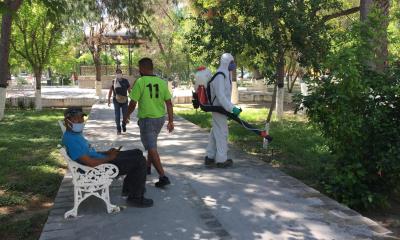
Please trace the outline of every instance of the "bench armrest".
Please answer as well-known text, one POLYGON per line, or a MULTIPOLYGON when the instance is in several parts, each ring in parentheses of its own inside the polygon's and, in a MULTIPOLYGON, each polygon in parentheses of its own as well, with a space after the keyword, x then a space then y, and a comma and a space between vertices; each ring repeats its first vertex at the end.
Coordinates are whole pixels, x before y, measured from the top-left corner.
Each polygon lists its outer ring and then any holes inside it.
POLYGON ((67 154, 65 149, 61 147, 60 152, 63 156, 67 162, 73 178, 73 181, 79 185, 86 185, 103 183, 110 182, 110 180, 118 175, 119 173, 117 166, 108 163, 99 165, 93 168, 78 163, 78 162, 71 160, 67 154))

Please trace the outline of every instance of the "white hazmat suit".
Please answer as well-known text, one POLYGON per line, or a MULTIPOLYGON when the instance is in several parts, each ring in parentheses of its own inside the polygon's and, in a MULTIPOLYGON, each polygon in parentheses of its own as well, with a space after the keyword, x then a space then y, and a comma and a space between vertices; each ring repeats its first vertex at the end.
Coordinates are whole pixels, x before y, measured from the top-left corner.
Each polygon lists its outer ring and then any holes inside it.
MULTIPOLYGON (((215 99, 213 103, 214 106, 221 106, 228 112, 232 112, 234 106, 231 102, 231 97, 232 85, 230 73, 228 69, 229 64, 234 60, 233 56, 229 53, 225 53, 221 56, 220 65, 217 72, 221 72, 225 74, 225 78, 221 73, 217 75, 210 85, 211 89, 211 100, 215 99)), ((227 139, 228 137, 228 131, 227 116, 213 111, 212 116, 212 128, 209 136, 209 140, 207 150, 207 157, 210 159, 215 159, 215 163, 221 163, 225 162, 229 158, 227 157, 228 147, 227 139)))

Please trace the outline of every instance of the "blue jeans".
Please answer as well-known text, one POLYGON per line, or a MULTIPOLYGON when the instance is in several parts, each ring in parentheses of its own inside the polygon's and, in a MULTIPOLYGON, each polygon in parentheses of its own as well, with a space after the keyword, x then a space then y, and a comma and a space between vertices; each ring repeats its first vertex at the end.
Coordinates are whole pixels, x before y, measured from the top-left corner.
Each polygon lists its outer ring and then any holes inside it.
MULTIPOLYGON (((121 122, 124 119, 121 119, 121 109, 123 116, 127 114, 128 102, 122 104, 117 102, 115 98, 114 97, 113 101, 115 113, 115 120, 118 132, 121 132, 121 122)), ((123 123, 122 123, 122 128, 126 129, 125 128, 125 124, 123 123)))

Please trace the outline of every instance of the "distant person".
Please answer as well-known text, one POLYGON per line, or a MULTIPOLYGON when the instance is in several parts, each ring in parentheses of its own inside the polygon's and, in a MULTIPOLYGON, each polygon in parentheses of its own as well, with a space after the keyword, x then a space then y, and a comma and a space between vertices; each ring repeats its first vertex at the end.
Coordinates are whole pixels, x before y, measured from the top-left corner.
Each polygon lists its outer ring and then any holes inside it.
POLYGON ((122 129, 121 126, 121 109, 122 111, 122 116, 126 115, 127 111, 128 103, 128 95, 130 91, 131 87, 129 81, 126 79, 122 77, 122 70, 117 68, 116 73, 116 77, 113 81, 108 94, 108 106, 110 106, 111 100, 110 102, 111 96, 112 94, 113 96, 113 102, 115 114, 115 119, 117 130, 117 135, 121 135, 121 130, 126 133, 126 125, 123 121, 122 124, 122 129))
POLYGON ((129 104, 128 111, 124 118, 123 122, 126 123, 130 117, 131 113, 135 110, 137 102, 139 104, 138 111, 138 123, 140 130, 140 137, 145 150, 148 151, 148 157, 147 164, 148 174, 150 174, 151 164, 153 164, 159 175, 159 181, 155 183, 155 187, 163 187, 170 184, 170 179, 166 176, 162 166, 157 148, 157 138, 165 122, 165 106, 167 107, 168 117, 168 121, 167 128, 169 132, 172 132, 174 128, 173 117, 173 108, 171 100, 171 94, 168 88, 167 82, 161 79, 153 74, 153 61, 149 58, 144 58, 139 61, 139 69, 141 76, 135 83, 129 96, 131 100, 129 104))
POLYGON ((126 175, 122 188, 122 195, 127 197, 127 203, 132 206, 139 207, 151 207, 153 204, 153 200, 144 197, 146 176, 146 161, 142 152, 138 149, 122 151, 119 149, 112 148, 105 152, 98 152, 93 148, 90 147, 88 142, 82 134, 85 113, 84 115, 81 108, 69 107, 64 113, 64 118, 66 130, 63 136, 62 142, 66 149, 69 156, 72 160, 84 165, 91 167, 95 167, 104 163, 110 163, 116 165, 119 170, 119 175, 126 175))

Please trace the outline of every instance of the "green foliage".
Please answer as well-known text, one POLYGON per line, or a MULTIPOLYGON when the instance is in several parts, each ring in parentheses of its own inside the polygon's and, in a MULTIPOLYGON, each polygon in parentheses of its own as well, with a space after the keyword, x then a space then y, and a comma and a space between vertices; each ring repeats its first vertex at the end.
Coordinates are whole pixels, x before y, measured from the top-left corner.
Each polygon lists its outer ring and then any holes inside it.
POLYGON ((276 72, 275 68, 283 54, 288 51, 299 52, 298 61, 305 66, 319 67, 320 61, 326 54, 330 45, 330 41, 327 31, 328 27, 323 20, 322 13, 340 7, 338 0, 299 1, 295 2, 289 1, 255 1, 231 0, 229 1, 193 1, 194 7, 196 11, 190 23, 192 27, 188 35, 188 42, 195 57, 201 58, 208 63, 214 63, 222 52, 230 52, 249 66, 256 66, 266 76, 273 76, 276 72))
POLYGON ((390 44, 389 45, 389 49, 390 57, 392 61, 399 61, 400 57, 400 27, 399 29, 400 23, 400 2, 396 1, 392 2, 391 10, 392 8, 390 22, 388 30, 389 34, 389 40, 390 44))
POLYGON ((26 203, 27 201, 27 200, 24 196, 17 192, 9 191, 9 193, 0 196, 0 207, 18 205, 22 205, 26 203))
POLYGON ((79 57, 77 60, 78 63, 82 65, 92 65, 94 64, 93 59, 90 53, 86 52, 87 53, 84 53, 80 56, 79 57))
POLYGON ((27 62, 28 62, 32 70, 36 73, 41 73, 50 60, 50 57, 54 51, 54 47, 59 41, 61 37, 61 22, 60 15, 55 14, 52 8, 50 8, 39 1, 32 1, 32 3, 24 2, 15 19, 13 27, 11 42, 12 50, 27 62))
POLYGON ((14 239, 35 240, 40 237, 41 230, 47 218, 47 213, 38 213, 33 215, 26 219, 18 220, 11 220, 6 217, 0 218, 0 239, 14 239))
POLYGON ((331 54, 326 64, 331 74, 314 77, 309 76, 311 95, 304 97, 303 103, 307 110, 307 114, 313 124, 319 128, 328 142, 329 149, 335 157, 324 169, 321 178, 327 192, 338 200, 352 207, 360 209, 372 206, 384 206, 389 195, 398 188, 400 165, 400 120, 398 116, 400 107, 400 88, 399 69, 394 68, 383 73, 379 73, 369 70, 368 59, 370 55, 370 50, 363 41, 362 31, 357 27, 341 36, 348 44, 336 49, 331 54))

